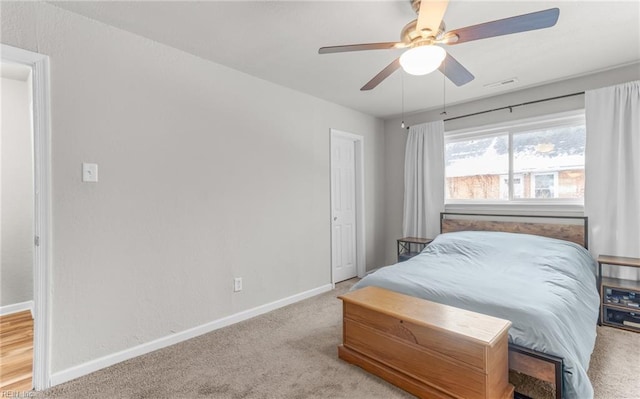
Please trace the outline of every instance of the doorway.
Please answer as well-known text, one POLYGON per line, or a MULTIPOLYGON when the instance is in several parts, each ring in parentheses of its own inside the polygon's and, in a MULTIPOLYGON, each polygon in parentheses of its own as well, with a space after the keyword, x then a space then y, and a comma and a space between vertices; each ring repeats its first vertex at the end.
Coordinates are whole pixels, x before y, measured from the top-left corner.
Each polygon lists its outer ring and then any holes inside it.
POLYGON ((333 284, 358 276, 364 276, 366 264, 365 257, 364 202, 364 140, 362 136, 331 129, 331 250, 332 280, 333 284))
POLYGON ((2 62, 0 70, 1 109, 0 146, 0 249, 0 325, 2 329, 0 360, 2 364, 2 375, 0 375, 0 391, 28 391, 32 389, 33 349, 33 277, 34 263, 33 259, 34 217, 33 139, 31 111, 32 107, 32 85, 31 68, 21 64, 2 62))
POLYGON ((27 68, 30 78, 30 134, 31 150, 30 159, 32 175, 30 184, 33 199, 29 201, 32 218, 31 224, 28 228, 27 244, 30 249, 32 264, 31 288, 32 296, 33 333, 32 378, 29 385, 37 390, 49 388, 49 314, 48 310, 50 283, 50 202, 50 144, 49 79, 49 60, 47 56, 3 44, 1 44, 1 63, 13 65, 23 70, 27 68))

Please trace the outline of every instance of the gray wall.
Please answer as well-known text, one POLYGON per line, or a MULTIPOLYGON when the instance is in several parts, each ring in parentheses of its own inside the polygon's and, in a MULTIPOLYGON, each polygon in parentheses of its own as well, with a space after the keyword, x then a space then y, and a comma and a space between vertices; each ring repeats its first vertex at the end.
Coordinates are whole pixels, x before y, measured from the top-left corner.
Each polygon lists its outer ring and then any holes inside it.
POLYGON ((0 306, 6 306, 33 300, 33 220, 34 216, 33 193, 33 152, 30 109, 31 96, 29 80, 19 80, 2 77, 1 82, 1 127, 0 184, 1 188, 0 203, 0 306))
POLYGON ((381 120, 256 78, 43 3, 2 3, 2 42, 51 56, 53 250, 52 271, 52 369, 54 373, 152 340, 330 283, 330 127, 365 136, 366 232, 368 270, 382 265, 384 257, 384 126, 381 120), (80 182, 81 162, 96 162, 99 166, 99 183, 80 182), (234 276, 244 277, 243 292, 232 293, 234 276))
MULTIPOLYGON (((552 97, 603 87, 640 79, 640 63, 631 65, 536 87, 525 89, 466 103, 448 106, 446 118, 552 97)), ((400 128, 401 118, 385 120, 385 159, 387 187, 385 201, 387 209, 385 221, 387 236, 385 242, 387 263, 394 263, 396 256, 395 240, 401 236, 402 230, 404 192, 404 153, 408 130, 400 128)), ((584 108, 584 97, 582 95, 515 108, 511 114, 508 110, 494 112, 448 122, 445 122, 445 130, 451 131, 475 126, 479 126, 584 108)), ((442 119, 440 109, 405 116, 404 121, 411 125, 442 119)))

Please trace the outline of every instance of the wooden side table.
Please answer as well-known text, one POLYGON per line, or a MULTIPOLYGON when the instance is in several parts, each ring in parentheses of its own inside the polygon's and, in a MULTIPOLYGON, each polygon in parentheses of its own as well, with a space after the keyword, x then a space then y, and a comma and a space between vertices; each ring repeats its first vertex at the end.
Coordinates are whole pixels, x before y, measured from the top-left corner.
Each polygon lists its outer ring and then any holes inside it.
POLYGON ((600 306, 600 313, 599 324, 618 328, 636 332, 640 332, 640 281, 605 277, 602 276, 602 265, 619 266, 640 268, 640 258, 621 257, 606 255, 600 255, 598 258, 598 266, 599 288, 601 301, 600 306))
POLYGON ((403 238, 397 239, 397 261, 401 262, 409 259, 421 252, 427 245, 434 240, 431 238, 409 237, 405 237, 403 238), (413 251, 412 249, 418 249, 413 251))

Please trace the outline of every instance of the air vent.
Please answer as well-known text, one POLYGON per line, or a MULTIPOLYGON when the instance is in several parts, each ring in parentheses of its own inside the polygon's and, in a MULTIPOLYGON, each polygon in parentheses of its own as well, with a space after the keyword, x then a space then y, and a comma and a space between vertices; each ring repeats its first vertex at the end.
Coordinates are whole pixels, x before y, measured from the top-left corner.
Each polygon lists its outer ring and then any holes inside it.
POLYGON ((488 84, 484 85, 484 87, 489 88, 503 87, 504 86, 516 84, 518 81, 518 79, 514 77, 515 78, 506 79, 501 81, 488 84))

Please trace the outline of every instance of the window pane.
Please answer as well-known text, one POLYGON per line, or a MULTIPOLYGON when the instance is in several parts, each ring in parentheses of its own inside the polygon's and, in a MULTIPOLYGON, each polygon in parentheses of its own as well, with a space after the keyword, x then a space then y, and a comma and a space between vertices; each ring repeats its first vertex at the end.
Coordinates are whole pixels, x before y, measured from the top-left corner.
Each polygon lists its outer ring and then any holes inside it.
POLYGON ((445 165, 446 195, 447 199, 471 199, 476 200, 487 199, 491 200, 508 199, 508 190, 505 198, 504 193, 504 176, 509 174, 508 134, 492 137, 452 142, 445 144, 445 165))
POLYGON ((513 159, 514 175, 522 176, 523 181, 522 190, 522 198, 533 198, 537 199, 554 198, 584 198, 584 162, 585 140, 585 126, 580 126, 559 127, 523 133, 517 133, 513 135, 513 159))
POLYGON ((557 178, 555 172, 550 174, 533 174, 532 177, 533 181, 534 189, 532 190, 534 198, 553 198, 557 197, 555 187, 557 178))

